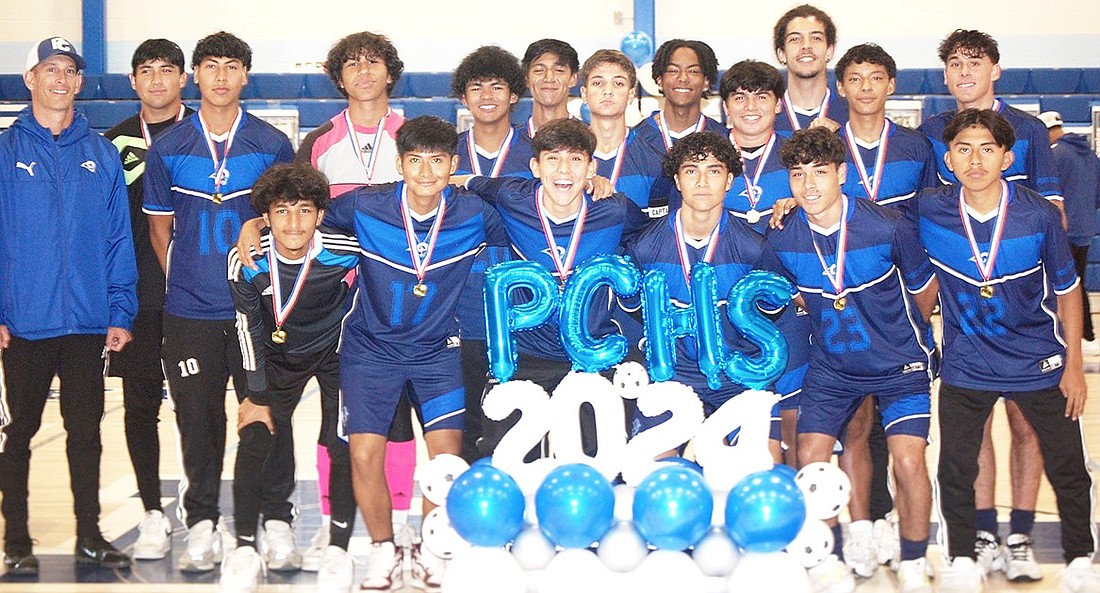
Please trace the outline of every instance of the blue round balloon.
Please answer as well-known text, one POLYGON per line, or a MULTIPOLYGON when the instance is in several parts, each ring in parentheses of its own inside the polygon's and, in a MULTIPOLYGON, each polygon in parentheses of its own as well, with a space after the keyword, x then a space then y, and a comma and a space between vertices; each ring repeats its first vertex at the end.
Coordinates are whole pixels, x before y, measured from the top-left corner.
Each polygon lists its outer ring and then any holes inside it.
POLYGON ((610 528, 614 519, 614 505, 615 499, 612 487, 606 478, 596 469, 586 464, 567 464, 554 469, 546 477, 536 492, 535 499, 536 514, 540 528, 551 541, 565 548, 587 548, 604 536, 610 528))
POLYGON ((805 498, 787 471, 774 469, 753 473, 741 480, 729 493, 725 511, 726 526, 733 540, 745 550, 762 553, 781 551, 797 536, 806 518, 805 498))
POLYGON ((476 546, 500 547, 512 541, 522 528, 525 505, 525 498, 517 482, 505 472, 487 463, 482 463, 470 468, 454 480, 448 493, 445 509, 455 530, 463 539, 476 546))
POLYGON ((797 474, 797 469, 788 465, 784 464, 774 464, 772 470, 773 471, 786 476, 793 480, 797 474))
POLYGON ((702 469, 696 462, 677 456, 668 457, 659 459, 656 461, 666 463, 695 471, 702 475, 702 469))
POLYGON ((628 56, 636 66, 644 64, 652 60, 654 53, 654 43, 650 35, 643 31, 632 31, 622 38, 620 47, 622 52, 628 56))
POLYGON ((672 463, 660 468, 648 475, 636 489, 632 507, 634 522, 642 536, 651 544, 663 550, 679 551, 695 544, 704 536, 711 522, 713 509, 713 497, 701 474, 696 470, 672 463))

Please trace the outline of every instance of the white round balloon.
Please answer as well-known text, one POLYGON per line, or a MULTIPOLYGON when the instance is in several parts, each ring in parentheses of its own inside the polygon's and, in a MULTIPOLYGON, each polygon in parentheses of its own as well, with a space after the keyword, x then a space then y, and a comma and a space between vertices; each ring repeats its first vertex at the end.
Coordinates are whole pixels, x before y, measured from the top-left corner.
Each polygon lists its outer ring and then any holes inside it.
POLYGON ((442 585, 442 593, 524 593, 526 589, 526 578, 522 570, 513 557, 503 548, 471 547, 458 553, 449 561, 442 585))
POLYGON ((837 516, 847 504, 850 498, 851 484, 847 475, 839 468, 827 462, 815 462, 805 466, 796 474, 795 482, 803 493, 806 503, 807 517, 823 520, 827 520, 837 516))
POLYGON ((450 559, 463 550, 472 546, 459 535, 452 525, 444 507, 440 506, 432 510, 423 518, 421 531, 423 544, 430 552, 443 559, 450 559))
POLYGON ((643 88, 650 95, 656 97, 661 97, 660 89, 653 77, 652 73, 653 63, 649 62, 637 67, 637 78, 643 88))
POLYGON ((686 553, 677 551, 663 550, 655 550, 649 554, 634 572, 635 580, 641 590, 658 592, 687 591, 700 591, 704 588, 705 580, 698 567, 686 553))
POLYGON ((586 549, 565 549, 557 554, 543 572, 543 579, 539 589, 540 593, 601 593, 607 591, 607 576, 609 572, 592 552, 586 549))
POLYGON ((612 527, 600 541, 597 550, 597 556, 608 569, 614 572, 629 572, 638 567, 644 560, 649 552, 645 540, 631 522, 619 522, 612 527))
POLYGON ((812 589, 810 579, 805 569, 793 558, 783 552, 771 553, 747 553, 741 558, 727 582, 727 590, 731 593, 742 593, 746 591, 775 591, 785 593, 811 593, 812 589))
POLYGON ((511 551, 519 566, 525 571, 542 570, 551 562, 555 555, 556 551, 554 544, 547 538, 537 526, 527 526, 518 534, 512 544, 511 551))
POLYGON ((794 558, 804 567, 808 569, 818 565, 830 555, 834 547, 834 536, 831 528, 823 520, 807 518, 800 531, 787 547, 787 553, 794 558))
POLYGON ((648 374, 644 366, 637 362, 633 361, 628 361, 617 366, 612 380, 616 393, 625 399, 636 399, 640 394, 643 387, 649 384, 649 379, 648 374))
POLYGON ((457 478, 470 467, 466 461, 457 455, 449 454, 439 454, 417 468, 417 477, 421 491, 424 497, 432 503, 441 506, 445 504, 447 495, 453 482, 457 478))
POLYGON ((727 577, 732 573, 740 557, 740 552, 724 527, 712 527, 702 539, 696 544, 692 553, 692 559, 705 577, 727 577))

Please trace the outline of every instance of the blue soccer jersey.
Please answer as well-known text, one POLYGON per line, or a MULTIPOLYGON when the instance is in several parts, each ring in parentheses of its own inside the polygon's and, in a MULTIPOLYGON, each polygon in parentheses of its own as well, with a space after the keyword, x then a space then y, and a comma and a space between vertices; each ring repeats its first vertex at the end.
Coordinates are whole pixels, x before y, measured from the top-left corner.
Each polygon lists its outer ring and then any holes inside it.
POLYGON ((258 216, 250 204, 251 188, 263 172, 274 163, 291 161, 294 151, 285 134, 258 118, 245 113, 227 139, 216 144, 215 149, 219 162, 215 163, 198 112, 160 135, 147 154, 144 181, 144 213, 151 215, 174 215, 174 229, 168 255, 167 289, 165 311, 178 317, 209 320, 234 319, 235 311, 227 283, 227 254, 234 245, 243 222, 258 216), (216 187, 215 178, 222 179, 221 185, 216 187))
POLYGON ((1065 349, 1057 314, 1057 296, 1069 292, 1079 283, 1058 210, 1036 193, 1019 184, 1007 183, 1007 211, 998 215, 998 209, 982 217, 963 206, 959 188, 952 186, 925 192, 919 200, 920 239, 931 260, 940 283, 940 297, 943 319, 943 381, 956 386, 977 390, 1030 391, 1056 386, 1060 382, 1065 349), (990 279, 984 279, 976 260, 987 266, 992 258, 990 279), (999 224, 1003 227, 994 257, 991 242, 999 224), (977 249, 976 257, 963 220, 969 222, 977 249))
POLYGON ((848 125, 842 126, 838 133, 847 145, 847 176, 842 188, 845 195, 854 198, 870 199, 873 192, 875 203, 906 213, 915 210, 915 199, 921 189, 938 184, 931 145, 925 136, 919 132, 886 120, 885 138, 868 143, 856 138, 848 125), (882 171, 878 170, 880 159, 882 171))
MULTIPOLYGON (((537 204, 541 180, 497 179, 475 177, 466 182, 469 189, 494 203, 501 216, 515 257, 538 263, 556 277, 561 278, 556 259, 569 264, 569 245, 576 245, 571 264, 578 265, 596 255, 619 253, 622 241, 642 228, 647 219, 635 203, 620 194, 596 201, 584 194, 582 212, 566 220, 557 220, 543 214, 537 204), (556 248, 551 246, 544 231, 548 228, 553 237, 556 248), (572 241, 575 229, 580 231, 576 241, 572 241), (552 250, 557 253, 557 258, 551 255, 552 250)), ((538 328, 517 333, 516 338, 520 352, 551 360, 568 360, 560 339, 557 323, 549 323, 538 328)), ((588 328, 592 335, 600 336, 618 332, 611 320, 611 299, 609 294, 604 298, 597 297, 593 303, 607 303, 603 306, 593 306, 590 311, 588 328)))
POLYGON ((808 310, 813 332, 810 368, 805 380, 806 390, 820 384, 867 393, 926 393, 931 379, 933 349, 927 339, 927 328, 911 295, 927 288, 934 275, 926 254, 915 248, 917 239, 915 227, 898 213, 865 200, 843 198, 845 221, 828 230, 814 227, 800 210, 784 228, 770 231, 767 238, 788 271, 792 274, 808 310), (846 235, 843 266, 838 264, 838 242, 846 235), (840 291, 833 285, 833 277, 840 281, 840 291))
POLYGON ((681 198, 673 181, 663 173, 663 160, 669 148, 679 139, 691 133, 699 131, 709 131, 725 135, 729 131, 722 123, 700 114, 698 123, 680 132, 671 132, 661 126, 661 111, 656 111, 633 128, 638 141, 649 147, 650 151, 639 151, 638 169, 652 178, 650 190, 650 217, 656 218, 680 207, 681 198))
POLYGON ((762 234, 766 232, 774 204, 778 199, 791 197, 788 173, 779 157, 780 150, 790 137, 788 133, 775 133, 766 145, 748 152, 744 151, 740 153, 744 170, 741 175, 735 176, 733 183, 724 200, 724 207, 740 219, 744 220, 758 232, 762 234), (754 188, 752 197, 747 189, 750 184, 754 188))
POLYGON ((475 256, 486 244, 505 245, 507 241, 499 217, 490 205, 470 193, 449 187, 444 190, 440 206, 427 216, 410 215, 416 250, 420 255, 430 254, 423 277, 417 276, 402 206, 404 182, 358 188, 331 202, 325 217, 326 224, 355 234, 362 249, 355 301, 352 311, 345 322, 341 348, 381 361, 404 364, 428 361, 442 349, 458 345, 451 339, 459 336, 455 311, 475 256), (432 234, 438 232, 433 244, 432 234))
MULTIPOLYGON (((663 273, 667 280, 670 299, 676 307, 687 308, 692 305, 690 286, 685 275, 679 246, 683 244, 689 270, 698 262, 703 260, 708 251, 713 251, 709 261, 714 268, 717 282, 716 291, 720 304, 720 315, 723 337, 729 351, 740 351, 752 356, 760 351, 757 347, 743 338, 727 317, 725 302, 731 288, 748 272, 755 269, 763 270, 786 276, 786 272, 763 236, 728 212, 721 217, 713 248, 710 238, 699 241, 688 239, 681 240, 676 230, 679 210, 660 220, 654 221, 626 245, 626 252, 643 272, 653 270, 663 273)), ((692 387, 703 401, 716 407, 745 388, 723 375, 721 387, 717 390, 710 389, 706 376, 699 370, 697 346, 693 338, 676 339, 676 365, 673 379, 692 387)))
MULTIPOLYGON (((472 152, 470 131, 460 135, 457 153, 460 159, 455 175, 482 175, 500 177, 532 178, 530 163, 532 156, 530 140, 526 134, 512 127, 511 136, 508 140, 508 149, 489 154, 476 147, 472 152), (478 159, 478 168, 472 167, 471 152, 478 159)), ((484 302, 484 273, 490 266, 509 260, 509 247, 490 245, 478 253, 471 268, 470 275, 462 291, 457 311, 462 339, 486 340, 486 326, 484 302)))
POLYGON ((804 109, 791 105, 788 93, 785 93, 780 102, 782 109, 775 119, 774 130, 789 133, 809 127, 812 121, 820 117, 825 117, 843 125, 849 120, 849 113, 847 101, 828 88, 822 105, 809 110, 804 109))
MULTIPOLYGON (((1047 130, 1044 124, 1035 117, 1004 103, 998 99, 994 101, 993 110, 999 112, 1015 130, 1016 141, 1012 148, 1015 158, 1013 164, 1001 175, 1004 180, 1016 182, 1051 200, 1061 200, 1059 180, 1055 168, 1047 130)), ((944 158, 948 148, 943 139, 944 130, 958 111, 950 111, 937 114, 927 119, 921 124, 919 131, 926 135, 932 144, 939 181, 941 185, 958 184, 958 179, 947 168, 944 158)))

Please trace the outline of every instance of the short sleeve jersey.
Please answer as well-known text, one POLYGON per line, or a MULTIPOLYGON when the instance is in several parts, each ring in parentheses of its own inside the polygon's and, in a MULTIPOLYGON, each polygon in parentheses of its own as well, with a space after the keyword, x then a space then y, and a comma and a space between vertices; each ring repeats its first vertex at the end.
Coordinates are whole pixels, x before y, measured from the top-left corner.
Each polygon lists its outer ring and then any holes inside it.
POLYGON ((637 167, 652 179, 650 185, 649 214, 651 218, 662 216, 679 207, 681 199, 673 181, 663 173, 663 160, 669 148, 680 138, 697 131, 709 131, 724 135, 728 133, 727 128, 719 122, 708 117, 700 115, 700 122, 681 132, 664 132, 659 122, 662 113, 658 110, 640 122, 634 129, 638 141, 649 147, 649 151, 637 151, 640 159, 637 167))
POLYGON ((402 208, 403 182, 355 189, 332 202, 326 212, 325 224, 355 234, 361 247, 355 304, 344 325, 341 350, 395 364, 412 364, 425 361, 459 336, 456 312, 462 287, 466 283, 474 257, 486 244, 505 245, 507 240, 497 214, 489 204, 468 192, 449 187, 444 190, 440 207, 425 216, 410 216, 416 251, 421 254, 431 253, 423 278, 418 277, 414 266, 402 208), (440 224, 433 249, 429 248, 431 231, 440 224))
MULTIPOLYGON (((1018 183, 1050 200, 1061 200, 1060 186, 1051 151, 1047 129, 1038 118, 1004 103, 1000 99, 994 101, 993 110, 1001 114, 1014 129, 1016 141, 1012 148, 1015 158, 1013 164, 1001 174, 1003 179, 1018 183)), ((925 134, 932 144, 939 181, 941 185, 957 184, 958 180, 947 167, 943 157, 947 152, 947 146, 943 139, 944 130, 957 112, 955 110, 934 115, 921 124, 919 131, 925 134)))
POLYGON ((1058 210, 1029 188, 1009 182, 1006 213, 980 216, 961 204, 960 188, 951 186, 925 192, 919 200, 919 236, 940 281, 940 297, 943 319, 943 381, 960 387, 984 390, 1027 391, 1051 387, 1059 384, 1065 349, 1057 314, 1057 297, 1070 291, 1079 284, 1058 210), (975 260, 988 261, 998 219, 1005 217, 990 279, 983 279, 975 260), (967 215, 978 251, 976 258, 961 217, 967 215), (990 285, 992 292, 980 290, 983 285, 990 285))
MULTIPOLYGON (((642 228, 647 219, 634 203, 620 194, 596 201, 584 194, 586 212, 583 219, 578 215, 566 220, 544 218, 536 204, 541 180, 501 179, 474 177, 468 183, 468 187, 494 204, 500 213, 515 257, 538 263, 556 277, 560 277, 543 225, 544 221, 554 238, 559 259, 566 260, 566 252, 575 229, 580 225, 580 233, 573 262, 578 265, 595 255, 619 253, 622 241, 642 228)), ((550 323, 538 328, 518 333, 516 337, 520 352, 548 359, 568 360, 561 342, 557 324, 550 323)), ((611 300, 609 294, 606 299, 598 298, 596 302, 605 302, 606 306, 593 306, 589 316, 589 329, 594 336, 608 335, 617 331, 611 321, 611 300)))
POLYGON ((769 231, 767 238, 786 268, 791 273, 806 304, 813 332, 810 369, 806 381, 807 389, 816 382, 829 381, 867 393, 880 389, 901 389, 911 384, 915 392, 927 392, 932 370, 932 352, 927 327, 910 295, 926 288, 934 275, 927 255, 917 248, 916 230, 912 222, 895 212, 866 200, 843 197, 847 234, 841 290, 837 291, 826 272, 836 275, 840 224, 826 230, 811 225, 804 212, 798 211, 784 228, 769 231))
POLYGON ((850 134, 847 126, 842 126, 838 133, 845 142, 847 149, 847 176, 841 190, 851 198, 869 199, 876 182, 878 186, 875 203, 906 213, 914 210, 916 197, 922 188, 937 185, 935 164, 931 145, 924 135, 912 129, 894 124, 887 119, 888 130, 885 141, 865 142, 850 134), (860 159, 868 178, 865 182, 855 161, 856 157, 860 159), (877 160, 884 149, 882 172, 876 170, 877 160), (866 186, 866 181, 870 183, 871 189, 866 186))
POLYGON ((147 155, 144 179, 144 213, 151 215, 174 215, 174 229, 168 256, 168 271, 165 311, 175 316, 193 319, 216 320, 234 319, 235 312, 228 288, 224 281, 227 276, 227 254, 234 245, 243 222, 257 216, 250 203, 251 188, 263 172, 274 163, 291 161, 293 154, 291 144, 282 132, 258 118, 244 112, 230 144, 228 158, 223 158, 227 142, 219 142, 215 148, 225 171, 225 181, 219 190, 214 189, 217 170, 197 112, 165 132, 154 143, 147 155))
POLYGON ((395 140, 397 132, 406 120, 401 114, 389 110, 379 125, 366 127, 355 124, 350 128, 346 109, 309 133, 299 147, 296 159, 310 163, 329 178, 330 196, 335 197, 361 185, 390 183, 402 180, 395 163, 398 155, 395 140))

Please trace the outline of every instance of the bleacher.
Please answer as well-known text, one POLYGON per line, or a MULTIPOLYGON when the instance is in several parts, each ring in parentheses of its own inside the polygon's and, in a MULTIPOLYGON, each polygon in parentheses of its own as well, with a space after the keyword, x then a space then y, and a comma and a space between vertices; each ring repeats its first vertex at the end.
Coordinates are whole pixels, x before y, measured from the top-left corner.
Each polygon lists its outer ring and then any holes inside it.
MULTIPOLYGON (((1005 69, 996 84, 997 95, 1015 106, 1027 105, 1040 111, 1059 110, 1070 131, 1091 133, 1095 109, 1100 115, 1100 68, 1037 68, 1033 69, 1005 69)), ((297 113, 297 129, 303 134, 320 125, 340 112, 347 103, 324 73, 252 73, 242 95, 242 103, 247 110, 289 110, 297 113)), ((462 106, 460 101, 450 97, 451 73, 404 73, 391 95, 391 105, 403 111, 406 117, 433 115, 457 123, 462 106)), ((137 112, 139 104, 126 74, 87 75, 77 105, 97 131, 103 131, 137 112)), ((920 106, 919 119, 955 108, 955 103, 945 87, 942 68, 898 70, 895 99, 916 101, 920 106)), ((29 102, 30 94, 19 74, 0 75, 0 129, 6 128, 20 104, 29 102)), ((1094 239, 1086 281, 1086 289, 1100 292, 1100 240, 1094 239)), ((514 109, 511 120, 517 124, 526 121, 531 111, 531 98, 522 98, 514 109)), ((199 92, 190 78, 183 92, 184 101, 193 107, 198 107, 199 92)), ((579 96, 579 89, 573 89, 572 96, 579 96)))

